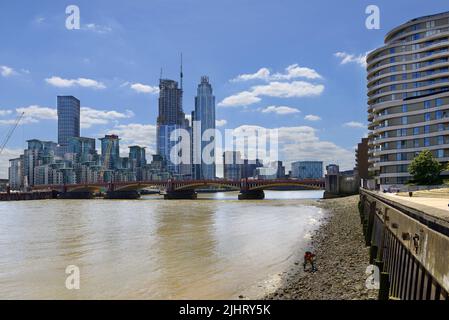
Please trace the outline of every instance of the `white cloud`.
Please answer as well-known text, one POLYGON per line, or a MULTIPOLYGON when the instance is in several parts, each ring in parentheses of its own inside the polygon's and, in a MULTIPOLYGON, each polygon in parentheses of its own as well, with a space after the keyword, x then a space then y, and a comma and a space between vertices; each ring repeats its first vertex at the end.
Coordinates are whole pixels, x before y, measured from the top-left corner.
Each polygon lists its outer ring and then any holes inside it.
POLYGON ((284 73, 279 73, 271 74, 270 70, 266 67, 259 69, 256 73, 250 74, 242 74, 231 80, 231 82, 239 82, 253 80, 275 81, 280 80, 290 80, 299 78, 314 79, 320 79, 323 77, 313 69, 305 67, 302 67, 297 64, 294 64, 287 67, 284 73))
POLYGON ((3 116, 12 114, 13 111, 11 110, 0 110, 0 116, 3 116))
POLYGON ((320 84, 315 84, 304 81, 282 82, 275 81, 265 85, 254 86, 248 91, 244 91, 228 97, 219 103, 218 106, 226 107, 235 106, 245 106, 256 103, 261 101, 260 96, 276 97, 281 98, 316 96, 320 95, 324 90, 324 85, 320 84))
POLYGON ((77 86, 96 89, 105 89, 106 87, 103 83, 96 80, 86 78, 70 79, 65 79, 57 76, 53 76, 50 78, 45 79, 46 82, 51 85, 56 87, 65 88, 77 86))
MULTIPOLYGON (((27 107, 17 108, 16 111, 19 114, 23 112, 25 113, 20 123, 21 125, 31 123, 37 123, 41 120, 57 120, 57 110, 52 108, 37 106, 39 105, 32 105, 27 107)), ((13 119, 14 120, 8 120, 13 123, 17 120, 13 119)))
POLYGON ((344 123, 343 126, 347 127, 356 128, 366 128, 366 127, 363 123, 354 121, 349 121, 351 122, 344 123))
POLYGON ((321 120, 321 117, 320 117, 316 115, 308 114, 310 115, 306 115, 304 119, 310 121, 317 121, 321 120))
POLYGON ((367 58, 367 53, 358 55, 346 53, 347 52, 338 52, 333 55, 341 59, 340 64, 344 65, 345 64, 351 63, 355 63, 361 66, 362 67, 366 68, 367 64, 366 60, 367 58))
POLYGON ((261 101, 262 100, 258 97, 252 92, 246 91, 244 91, 228 97, 227 97, 221 101, 217 106, 226 107, 241 106, 245 106, 256 103, 261 101))
POLYGON ((156 125, 147 125, 143 124, 131 123, 132 124, 121 125, 117 125, 111 130, 109 130, 109 134, 116 134, 120 137, 121 149, 121 154, 127 154, 129 150, 127 148, 132 145, 137 145, 142 146, 147 148, 147 154, 154 154, 156 147, 156 125))
MULTIPOLYGON (((124 113, 113 110, 102 110, 86 107, 80 107, 80 120, 81 128, 89 128, 95 125, 104 125, 116 120, 125 119, 133 117, 135 113, 126 109, 124 113)), ((24 112, 24 116, 20 123, 21 124, 37 123, 43 120, 51 120, 56 121, 58 118, 57 113, 57 109, 32 105, 33 106, 18 108, 16 110, 17 114, 24 112)), ((16 119, 8 119, 4 120, 0 120, 0 124, 8 125, 16 123, 16 119)), ((13 114, 11 112, 7 114, 13 114)))
POLYGON ((16 74, 16 71, 12 68, 4 65, 0 65, 0 75, 4 77, 7 77, 12 76, 16 74))
POLYGON ((127 110, 123 113, 113 110, 109 111, 105 110, 99 110, 87 107, 82 107, 80 110, 80 118, 81 128, 89 128, 95 125, 103 125, 107 124, 112 121, 122 119, 130 118, 134 116, 134 112, 127 110))
POLYGON ((216 120, 216 127, 222 127, 226 125, 227 124, 227 120, 221 119, 223 120, 216 120))
POLYGON ((125 86, 130 85, 130 88, 135 91, 141 93, 158 94, 159 92, 159 87, 155 86, 145 85, 146 84, 136 83, 131 84, 127 83, 122 84, 125 86))
MULTIPOLYGON (((353 150, 348 150, 335 144, 333 142, 321 140, 317 135, 317 130, 308 126, 299 126, 295 127, 282 127, 276 128, 278 135, 278 159, 284 161, 289 169, 291 162, 302 160, 314 160, 323 161, 325 165, 331 163, 336 163, 340 165, 343 170, 352 169, 355 161, 353 150)), ((238 132, 244 130, 249 130, 258 126, 245 125, 234 129, 234 132, 238 132)))
POLYGON ((285 115, 297 113, 300 113, 300 110, 286 106, 269 106, 261 110, 263 114, 264 113, 275 113, 279 115, 285 115))
POLYGON ((90 23, 85 25, 81 28, 82 30, 91 31, 100 34, 104 34, 112 32, 112 28, 108 26, 99 25, 94 23, 90 23))
POLYGON ((0 156, 0 179, 7 179, 8 177, 9 160, 12 159, 19 157, 22 152, 23 154, 23 150, 17 149, 11 149, 5 148, 0 156))

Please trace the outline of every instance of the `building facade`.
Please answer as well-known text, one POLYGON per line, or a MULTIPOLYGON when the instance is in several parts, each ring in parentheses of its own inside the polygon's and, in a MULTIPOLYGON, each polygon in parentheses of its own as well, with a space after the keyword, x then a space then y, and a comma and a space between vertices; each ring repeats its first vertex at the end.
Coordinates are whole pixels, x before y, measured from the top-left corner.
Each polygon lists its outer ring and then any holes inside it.
MULTIPOLYGON (((185 173, 187 171, 191 174, 191 161, 188 162, 189 168, 187 169, 176 162, 172 161, 170 154, 174 148, 178 145, 179 140, 172 141, 171 136, 174 131, 178 129, 188 129, 189 125, 182 108, 182 101, 183 89, 178 87, 178 82, 166 79, 160 79, 159 89, 160 87, 159 100, 159 112, 157 120, 157 152, 163 159, 166 163, 167 170, 172 174, 177 175, 185 173)), ((188 155, 190 160, 191 153, 189 150, 188 155)), ((190 138, 189 140, 189 149, 190 147, 190 138)))
POLYGON ((368 162, 368 138, 362 138, 361 142, 357 144, 357 148, 355 151, 355 166, 354 170, 357 176, 362 179, 369 179, 368 162))
POLYGON ((298 161, 291 164, 291 177, 297 179, 319 179, 323 178, 323 161, 298 161))
POLYGON ((385 36, 385 45, 370 53, 367 58, 368 86, 369 156, 370 170, 375 177, 377 186, 384 186, 407 183, 411 178, 408 172, 408 165, 421 150, 430 150, 439 162, 448 162, 449 156, 449 12, 417 18, 395 28, 385 36))
POLYGON ((80 101, 76 98, 72 96, 58 96, 57 99, 58 128, 58 140, 59 148, 58 155, 64 155, 67 151, 68 144, 70 138, 75 137, 80 137, 80 101))
POLYGON ((207 76, 202 76, 201 81, 197 89, 197 95, 195 98, 195 109, 192 113, 193 143, 192 144, 194 164, 194 179, 215 179, 216 175, 215 152, 215 146, 209 153, 214 162, 206 161, 202 156, 203 152, 211 143, 215 144, 215 98, 212 87, 207 76), (206 141, 203 141, 203 136, 206 141))

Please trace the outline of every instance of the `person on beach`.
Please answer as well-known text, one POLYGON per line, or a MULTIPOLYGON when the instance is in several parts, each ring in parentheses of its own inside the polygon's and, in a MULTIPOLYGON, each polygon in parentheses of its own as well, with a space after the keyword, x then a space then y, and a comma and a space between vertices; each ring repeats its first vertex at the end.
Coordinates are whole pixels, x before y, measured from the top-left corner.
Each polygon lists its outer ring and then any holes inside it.
POLYGON ((304 271, 306 271, 306 267, 308 263, 309 264, 311 265, 311 272, 316 272, 317 270, 316 266, 315 265, 315 254, 309 251, 306 251, 304 257, 303 268, 304 266, 304 271))

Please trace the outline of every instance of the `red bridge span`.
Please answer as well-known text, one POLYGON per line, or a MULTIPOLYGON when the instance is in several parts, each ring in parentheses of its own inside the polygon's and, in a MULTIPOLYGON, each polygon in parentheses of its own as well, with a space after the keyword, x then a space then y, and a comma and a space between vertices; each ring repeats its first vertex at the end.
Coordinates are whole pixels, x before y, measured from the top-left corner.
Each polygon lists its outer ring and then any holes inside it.
POLYGON ((300 188, 306 190, 323 190, 325 186, 324 179, 286 180, 254 180, 250 179, 232 180, 217 179, 215 180, 179 180, 118 182, 104 182, 85 184, 43 185, 34 186, 33 191, 53 191, 58 193, 60 198, 73 198, 78 199, 93 198, 95 193, 104 192, 105 198, 112 199, 131 199, 140 197, 139 189, 151 188, 158 189, 165 199, 195 199, 197 194, 196 190, 211 187, 221 187, 240 191, 239 195, 239 199, 264 199, 264 190, 269 189, 287 187, 291 187, 300 188))

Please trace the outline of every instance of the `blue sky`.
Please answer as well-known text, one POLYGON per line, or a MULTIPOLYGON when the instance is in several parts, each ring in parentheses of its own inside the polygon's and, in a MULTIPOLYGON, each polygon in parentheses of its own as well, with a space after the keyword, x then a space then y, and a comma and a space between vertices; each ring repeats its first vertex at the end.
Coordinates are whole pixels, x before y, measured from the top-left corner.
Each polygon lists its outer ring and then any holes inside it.
POLYGON ((180 52, 184 54, 184 109, 187 114, 193 109, 196 87, 202 75, 209 75, 217 101, 217 117, 221 129, 250 125, 281 129, 281 158, 288 161, 315 159, 340 163, 345 170, 353 167, 353 148, 366 132, 366 85, 363 58, 367 52, 382 45, 384 35, 392 28, 413 18, 449 10, 446 0, 420 1, 415 0, 387 1, 288 1, 238 0, 230 1, 160 0, 98 1, 1 1, 0 6, 0 136, 2 140, 18 110, 26 110, 26 119, 16 131, 0 159, 0 176, 4 175, 8 159, 24 148, 26 139, 57 140, 55 113, 57 95, 74 95, 81 100, 83 111, 82 135, 96 137, 109 132, 115 132, 122 136, 122 147, 132 143, 144 144, 154 151, 154 130, 157 114, 157 87, 161 67, 165 78, 178 79, 180 52), (365 9, 370 3, 380 7, 380 30, 365 29, 365 9), (65 29, 66 7, 72 3, 80 8, 81 30, 65 29))

